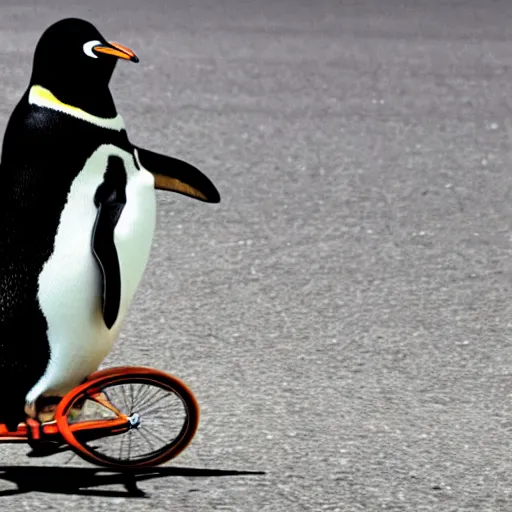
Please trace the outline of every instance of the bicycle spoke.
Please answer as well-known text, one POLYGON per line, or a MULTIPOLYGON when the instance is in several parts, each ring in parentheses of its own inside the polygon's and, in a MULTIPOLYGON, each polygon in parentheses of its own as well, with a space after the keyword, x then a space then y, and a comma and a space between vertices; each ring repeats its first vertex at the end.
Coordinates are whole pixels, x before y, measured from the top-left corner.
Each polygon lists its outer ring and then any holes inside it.
MULTIPOLYGON (((155 390, 151 390, 148 394, 144 396, 144 401, 140 403, 145 403, 152 400, 154 397, 158 395, 158 394, 161 390, 162 389, 158 388, 155 390)), ((140 406, 138 406, 137 405, 136 410, 138 410, 140 406)))
POLYGON ((146 428, 148 427, 141 426, 140 425, 139 430, 144 430, 150 432, 152 436, 159 440, 163 445, 167 444, 168 442, 169 441, 165 440, 158 435, 154 432, 153 432, 146 428))
POLYGON ((130 459, 131 454, 132 438, 133 430, 129 430, 128 433, 128 459, 130 459))
POLYGON ((119 458, 122 459, 123 459, 123 448, 125 440, 125 438, 123 435, 121 438, 120 445, 120 449, 119 458))
POLYGON ((135 406, 139 399, 139 397, 142 391, 146 389, 148 389, 144 387, 144 386, 139 384, 138 387, 138 389, 134 398, 134 401, 132 402, 132 406, 135 406))
MULTIPOLYGON (((121 389, 122 398, 123 402, 123 404, 125 407, 127 403, 126 398, 126 391, 124 386, 122 386, 121 389)), ((122 410, 126 410, 126 406, 125 408, 124 406, 122 410)))
MULTIPOLYGON (((171 403, 167 404, 162 404, 158 407, 149 409, 138 413, 141 414, 148 415, 155 414, 161 411, 165 411, 166 415, 170 415, 172 409, 184 410, 184 406, 181 400, 177 399, 177 400, 171 403)), ((167 395, 166 398, 170 398, 167 395)), ((156 405, 155 403, 151 405, 156 405)))
POLYGON ((151 451, 155 451, 154 445, 153 444, 144 432, 144 431, 140 429, 136 429, 136 432, 140 434, 150 447, 153 450, 151 451))
POLYGON ((142 403, 146 400, 148 395, 153 391, 150 386, 148 386, 140 385, 143 390, 140 394, 136 401, 133 405, 134 405, 134 409, 136 409, 139 402, 142 403))
MULTIPOLYGON (((150 408, 157 404, 162 400, 168 397, 168 396, 166 393, 159 398, 148 403, 143 406, 146 408, 150 408)), ((147 413, 147 410, 143 408, 140 408, 136 411, 140 414, 147 413)))
POLYGON ((130 406, 129 410, 130 410, 129 414, 131 415, 133 412, 133 404, 134 396, 133 387, 133 383, 130 383, 130 406))

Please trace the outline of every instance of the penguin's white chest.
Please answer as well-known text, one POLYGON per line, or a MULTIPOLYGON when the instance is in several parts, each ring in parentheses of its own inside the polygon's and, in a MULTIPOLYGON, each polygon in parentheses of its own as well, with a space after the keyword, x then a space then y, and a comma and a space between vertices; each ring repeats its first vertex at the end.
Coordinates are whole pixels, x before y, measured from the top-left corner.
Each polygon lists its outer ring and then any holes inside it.
POLYGON ((84 378, 97 369, 111 349, 132 299, 142 277, 149 255, 155 227, 156 201, 153 175, 145 170, 136 168, 132 155, 112 145, 104 145, 94 152, 72 184, 61 217, 54 244, 54 251, 45 264, 39 278, 38 298, 40 307, 47 321, 50 350, 50 360, 45 373, 28 394, 26 398, 29 403, 42 394, 63 393, 80 383, 84 378), (121 301, 119 315, 111 330, 106 329, 101 309, 102 283, 100 270, 91 250, 92 233, 97 214, 97 210, 93 199, 98 187, 103 181, 109 157, 114 155, 122 158, 127 175, 126 203, 115 229, 114 238, 121 270, 121 301))

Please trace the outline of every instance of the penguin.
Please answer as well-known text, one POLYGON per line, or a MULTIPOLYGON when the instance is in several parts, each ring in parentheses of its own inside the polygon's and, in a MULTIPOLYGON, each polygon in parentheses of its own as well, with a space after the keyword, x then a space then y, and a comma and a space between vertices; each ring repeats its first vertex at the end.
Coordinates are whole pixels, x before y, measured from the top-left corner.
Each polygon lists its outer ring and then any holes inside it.
POLYGON ((146 267, 154 234, 156 215, 156 190, 170 191, 207 203, 220 203, 219 192, 210 180, 196 167, 184 161, 136 146, 130 142, 123 119, 116 109, 109 83, 118 60, 136 63, 140 60, 131 49, 119 43, 107 41, 92 23, 78 18, 66 18, 53 24, 43 33, 36 46, 29 85, 10 116, 4 135, 0 165, 0 346, 0 420, 12 431, 29 416, 38 418, 38 405, 46 397, 61 397, 96 371, 113 346, 146 267))

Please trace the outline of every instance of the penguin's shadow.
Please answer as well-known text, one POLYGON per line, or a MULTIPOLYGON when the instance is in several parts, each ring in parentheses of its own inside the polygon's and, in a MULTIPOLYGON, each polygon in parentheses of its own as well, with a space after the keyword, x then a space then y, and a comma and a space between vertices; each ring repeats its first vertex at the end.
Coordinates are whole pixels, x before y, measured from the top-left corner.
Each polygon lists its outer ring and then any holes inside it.
POLYGON ((148 498, 147 494, 139 488, 137 484, 142 481, 176 476, 189 477, 211 477, 253 475, 264 475, 266 472, 223 470, 177 467, 162 467, 120 471, 98 468, 58 467, 38 466, 0 466, 0 480, 8 481, 17 485, 17 489, 0 490, 0 497, 33 492, 41 492, 55 494, 114 497, 148 498), (125 490, 116 490, 98 489, 100 486, 121 485, 125 490))

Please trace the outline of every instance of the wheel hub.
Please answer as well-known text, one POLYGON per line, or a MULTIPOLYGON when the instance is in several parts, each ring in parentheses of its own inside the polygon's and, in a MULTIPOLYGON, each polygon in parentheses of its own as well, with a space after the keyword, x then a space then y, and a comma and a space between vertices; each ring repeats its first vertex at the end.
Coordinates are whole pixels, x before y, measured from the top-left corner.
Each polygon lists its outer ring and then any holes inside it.
POLYGON ((132 415, 128 417, 128 419, 131 428, 138 428, 140 425, 140 415, 136 413, 133 413, 132 415))

